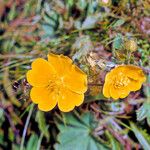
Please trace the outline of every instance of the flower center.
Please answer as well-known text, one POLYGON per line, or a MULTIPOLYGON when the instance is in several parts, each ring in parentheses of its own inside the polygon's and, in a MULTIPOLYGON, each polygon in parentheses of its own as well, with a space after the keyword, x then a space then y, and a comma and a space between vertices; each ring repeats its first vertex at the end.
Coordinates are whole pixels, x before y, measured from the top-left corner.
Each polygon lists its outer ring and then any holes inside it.
POLYGON ((56 92, 58 95, 60 91, 60 89, 63 85, 63 78, 55 76, 54 77, 51 81, 50 79, 47 87, 50 93, 51 92, 56 92))
POLYGON ((115 88, 119 88, 124 87, 128 85, 130 81, 128 77, 124 75, 120 74, 119 76, 115 77, 114 82, 114 86, 115 88))

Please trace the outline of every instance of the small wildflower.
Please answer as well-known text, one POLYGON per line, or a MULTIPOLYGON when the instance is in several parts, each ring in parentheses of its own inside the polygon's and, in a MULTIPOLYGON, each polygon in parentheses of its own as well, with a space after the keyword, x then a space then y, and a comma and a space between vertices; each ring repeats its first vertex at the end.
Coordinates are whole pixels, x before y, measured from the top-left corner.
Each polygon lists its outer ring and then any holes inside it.
POLYGON ((142 85, 143 82, 145 82, 146 78, 141 68, 138 67, 133 65, 121 65, 113 69, 106 75, 105 80, 104 86, 103 89, 103 93, 105 97, 109 98, 111 97, 116 100, 120 98, 124 98, 129 95, 130 92, 132 91, 136 91, 140 89, 142 85))
POLYGON ((48 111, 53 109, 56 105, 58 102, 58 106, 61 111, 66 112, 73 110, 75 106, 78 106, 82 104, 84 99, 84 93, 86 92, 87 88, 87 77, 85 73, 80 70, 77 66, 72 64, 72 60, 69 57, 61 55, 49 54, 48 57, 48 61, 45 60, 41 58, 37 58, 32 64, 32 69, 27 72, 27 81, 33 86, 30 93, 31 100, 35 103, 38 104, 38 108, 43 111, 48 111))

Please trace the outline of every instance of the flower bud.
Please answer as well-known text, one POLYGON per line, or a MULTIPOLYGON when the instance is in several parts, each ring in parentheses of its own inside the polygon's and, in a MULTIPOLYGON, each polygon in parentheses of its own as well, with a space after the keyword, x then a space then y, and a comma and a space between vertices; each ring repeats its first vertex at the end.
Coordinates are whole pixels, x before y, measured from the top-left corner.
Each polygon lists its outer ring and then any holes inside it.
POLYGON ((126 41, 125 41, 124 45, 126 50, 133 52, 137 50, 137 44, 135 40, 131 39, 126 41))

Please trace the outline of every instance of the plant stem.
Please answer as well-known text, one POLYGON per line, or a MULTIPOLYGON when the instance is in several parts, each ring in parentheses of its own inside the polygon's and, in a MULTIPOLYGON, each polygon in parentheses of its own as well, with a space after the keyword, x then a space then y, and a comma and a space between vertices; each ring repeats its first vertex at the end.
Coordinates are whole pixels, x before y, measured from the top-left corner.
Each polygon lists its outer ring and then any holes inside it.
POLYGON ((31 104, 30 106, 30 110, 28 115, 26 121, 23 132, 22 137, 20 149, 21 150, 25 149, 24 148, 24 144, 25 138, 27 131, 28 126, 32 113, 34 106, 34 104, 31 104))

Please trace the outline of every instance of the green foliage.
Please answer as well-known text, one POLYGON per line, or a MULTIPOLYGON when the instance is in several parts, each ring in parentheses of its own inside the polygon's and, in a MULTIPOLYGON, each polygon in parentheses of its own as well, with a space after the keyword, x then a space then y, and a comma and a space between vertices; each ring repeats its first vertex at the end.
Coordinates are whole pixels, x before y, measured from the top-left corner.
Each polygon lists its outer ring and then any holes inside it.
POLYGON ((0 110, 0 128, 5 119, 4 112, 4 111, 1 107, 0 110))
MULTIPOLYGON (((144 88, 144 92, 147 98, 150 99, 150 87, 149 86, 145 86, 144 88)), ((150 84, 150 72, 147 77, 147 84, 150 84)), ((150 101, 150 100, 149 99, 149 101, 150 101)))
POLYGON ((150 55, 150 44, 149 46, 148 42, 149 44, 148 39, 144 38, 144 40, 139 39, 137 42, 139 46, 138 52, 141 54, 141 57, 142 61, 141 63, 144 67, 145 65, 150 63, 148 55, 149 57, 150 55))
POLYGON ((120 34, 119 34, 114 38, 113 43, 113 48, 118 50, 119 49, 123 48, 122 47, 123 40, 123 36, 120 34))
POLYGON ((140 121, 141 121, 146 118, 148 124, 150 127, 150 101, 149 103, 150 100, 145 100, 145 101, 142 105, 136 112, 137 116, 137 120, 140 121))
POLYGON ((96 24, 101 17, 101 15, 99 14, 94 14, 96 15, 91 15, 86 17, 86 18, 82 24, 81 29, 85 29, 83 30, 88 29, 94 28, 96 24))
POLYGON ((60 121, 57 120, 56 123, 60 131, 60 132, 57 138, 59 143, 55 145, 55 149, 58 150, 70 150, 70 148, 73 150, 78 150, 82 148, 82 150, 97 150, 101 149, 105 150, 109 149, 103 144, 105 143, 100 142, 99 138, 94 135, 94 130, 97 125, 97 121, 95 120, 93 115, 90 113, 85 113, 81 116, 78 115, 80 114, 68 113, 67 114, 63 114, 63 118, 64 122, 60 121))
POLYGON ((150 146, 150 135, 149 135, 143 130, 137 127, 134 123, 130 122, 130 127, 131 125, 132 130, 134 133, 137 139, 142 146, 144 150, 149 150, 150 146))
POLYGON ((48 141, 50 137, 50 135, 48 131, 48 126, 46 124, 45 115, 44 117, 44 112, 43 112, 39 110, 38 112, 37 110, 36 117, 36 121, 38 122, 38 126, 40 130, 47 139, 48 141))
POLYGON ((114 23, 112 27, 115 28, 120 26, 124 24, 126 22, 122 19, 117 20, 115 23, 114 23))
POLYGON ((73 50, 77 50, 77 51, 74 55, 72 59, 74 60, 78 60, 82 58, 80 57, 86 57, 89 52, 93 49, 93 46, 91 40, 89 36, 80 36, 82 37, 78 37, 72 47, 73 50))
POLYGON ((43 29, 45 33, 43 36, 43 38, 52 37, 54 37, 59 26, 59 16, 56 11, 52 10, 49 4, 47 3, 46 2, 42 11, 43 11, 42 19, 43 17, 42 23, 42 25, 41 23, 43 29))
POLYGON ((7 144, 4 140, 4 136, 1 132, 0 135, 0 144, 6 146, 7 144))
POLYGON ((112 134, 111 134, 107 131, 106 130, 106 134, 110 141, 111 146, 111 150, 123 150, 123 148, 121 144, 114 138, 112 134))
POLYGON ((34 150, 37 150, 38 140, 38 136, 36 134, 32 134, 30 137, 29 142, 28 140, 27 146, 25 150, 32 150, 30 149, 34 150))
POLYGON ((95 96, 89 96, 85 97, 85 103, 94 102, 95 101, 99 101, 101 99, 106 100, 106 98, 102 95, 104 94, 99 93, 101 94, 99 94, 95 96))
MULTIPOLYGON (((136 112, 137 116, 137 120, 140 121, 144 120, 146 118, 148 124, 150 127, 150 90, 149 86, 145 86, 144 89, 145 95, 147 96, 147 100, 146 98, 144 102, 142 105, 136 112)), ((150 83, 150 75, 148 75, 147 82, 149 85, 150 83)))

